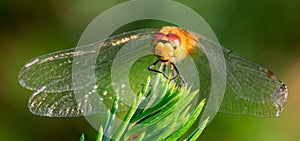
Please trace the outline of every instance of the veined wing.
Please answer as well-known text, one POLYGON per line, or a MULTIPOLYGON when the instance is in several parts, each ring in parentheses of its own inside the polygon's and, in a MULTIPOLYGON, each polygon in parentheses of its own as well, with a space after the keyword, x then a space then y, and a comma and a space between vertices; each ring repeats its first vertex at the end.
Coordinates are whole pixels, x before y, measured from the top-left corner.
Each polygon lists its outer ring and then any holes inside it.
MULTIPOLYGON (((121 55, 116 54, 128 41, 137 41, 128 45, 133 47, 146 46, 150 49, 150 44, 152 36, 159 30, 137 30, 113 37, 107 40, 81 47, 77 50, 71 49, 41 56, 30 61, 24 66, 20 73, 19 78, 21 85, 29 89, 36 91, 29 100, 29 109, 34 113, 39 115, 57 117, 63 117, 87 115, 102 112, 106 112, 105 110, 111 106, 113 97, 115 93, 111 80, 111 67, 114 59, 123 61, 125 62, 130 61, 130 57, 135 55, 136 48, 129 51, 121 55), (94 65, 89 66, 77 72, 72 72, 72 64, 86 64, 85 60, 74 62, 73 57, 95 56, 94 55, 98 56, 94 65), (87 80, 91 79, 83 79, 79 85, 72 82, 72 76, 84 76, 86 78, 93 77, 85 74, 91 70, 95 70, 96 83, 87 80), (75 96, 74 91, 81 93, 79 96, 75 96)), ((202 36, 199 36, 200 54, 194 58, 199 60, 197 65, 200 76, 201 86, 201 96, 208 97, 210 85, 210 78, 209 63, 203 50, 210 52, 216 52, 216 47, 221 47, 225 58, 227 70, 227 84, 226 91, 220 111, 226 113, 261 116, 274 116, 279 114, 282 110, 287 98, 287 90, 285 85, 273 75, 271 71, 249 60, 226 49, 202 36)), ((124 109, 127 106, 119 106, 124 109)))
MULTIPOLYGON (((111 105, 113 96, 116 94, 111 83, 111 67, 114 59, 119 58, 131 58, 126 56, 132 55, 135 50, 126 53, 121 56, 116 56, 118 52, 126 43, 131 42, 130 46, 148 46, 148 49, 151 50, 150 45, 152 34, 157 32, 157 30, 151 29, 142 29, 125 33, 109 38, 105 41, 101 41, 74 49, 70 49, 47 54, 30 60, 21 70, 19 74, 19 81, 22 86, 35 92, 31 97, 28 105, 31 112, 38 115, 54 117, 67 117, 80 116, 94 114, 103 112, 107 112, 111 105), (83 67, 88 60, 80 59, 75 62, 74 57, 78 57, 85 58, 85 56, 97 56, 95 63, 86 67, 79 71, 72 72, 72 65, 81 64, 83 67), (96 77, 96 83, 88 81, 90 79, 85 79, 76 84, 72 81, 72 76, 96 77), (95 76, 90 76, 86 73, 91 71, 89 70, 95 70, 95 76), (81 94, 79 95, 75 95, 75 91, 81 94)), ((122 111, 122 107, 120 107, 118 111, 122 111)), ((127 106, 123 106, 125 111, 127 106)))
MULTIPOLYGON (((221 47, 225 58, 227 75, 226 91, 220 108, 220 112, 239 115, 250 115, 262 117, 278 116, 282 111, 283 107, 287 100, 288 93, 286 85, 282 82, 268 69, 258 64, 235 53, 204 37, 199 35, 200 52, 203 52, 203 50, 210 52, 214 52, 216 48, 221 47)), ((199 64, 200 77, 201 83, 204 88, 202 88, 202 95, 208 95, 209 91, 203 89, 211 86, 210 77, 209 64, 208 60, 203 57, 205 55, 202 55, 200 61, 201 59, 201 64, 199 64)))

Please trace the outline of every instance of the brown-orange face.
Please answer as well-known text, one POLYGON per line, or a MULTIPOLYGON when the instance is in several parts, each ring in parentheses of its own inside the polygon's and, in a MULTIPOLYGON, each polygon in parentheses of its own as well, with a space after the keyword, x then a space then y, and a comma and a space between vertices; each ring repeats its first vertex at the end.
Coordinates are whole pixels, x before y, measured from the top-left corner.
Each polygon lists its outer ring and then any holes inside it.
POLYGON ((169 33, 165 34, 165 33, 160 32, 156 34, 153 39, 154 51, 155 55, 159 57, 159 59, 163 61, 167 61, 173 57, 179 56, 178 55, 178 50, 182 49, 181 48, 181 40, 179 36, 173 33, 169 33))
POLYGON ((195 45, 196 41, 196 37, 193 36, 189 33, 182 29, 178 27, 172 27, 166 26, 168 27, 163 27, 158 33, 154 35, 152 42, 152 44, 154 48, 154 54, 162 61, 168 61, 173 58, 179 59, 183 59, 186 55, 189 50, 188 49, 192 48, 197 45, 195 45), (195 44, 191 44, 191 42, 193 43, 195 44))

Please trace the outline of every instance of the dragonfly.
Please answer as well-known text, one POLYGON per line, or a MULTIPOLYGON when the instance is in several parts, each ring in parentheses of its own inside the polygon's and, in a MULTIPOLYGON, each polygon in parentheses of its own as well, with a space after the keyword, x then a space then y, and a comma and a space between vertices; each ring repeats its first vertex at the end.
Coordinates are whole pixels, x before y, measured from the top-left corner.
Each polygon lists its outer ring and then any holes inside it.
MULTIPOLYGON (((123 33, 98 42, 78 47, 47 54, 29 60, 20 71, 18 79, 20 84, 27 89, 34 91, 29 100, 28 105, 30 112, 37 115, 52 117, 75 117, 84 116, 107 112, 106 107, 110 107, 113 101, 112 98, 116 91, 112 90, 113 86, 111 70, 115 59, 123 60, 134 55, 136 50, 145 50, 149 49, 152 54, 139 62, 135 73, 131 73, 134 84, 134 86, 140 86, 142 82, 137 81, 141 74, 149 75, 154 72, 162 74, 165 78, 180 82, 184 85, 189 82, 185 80, 181 72, 182 68, 178 67, 176 64, 185 59, 190 55, 199 60, 197 66, 202 88, 199 94, 206 98, 209 93, 209 86, 211 86, 210 75, 210 67, 204 50, 209 50, 214 53, 216 47, 220 47, 225 59, 227 77, 225 94, 219 112, 238 115, 248 115, 260 117, 269 117, 278 116, 282 112, 288 96, 288 90, 286 85, 276 77, 272 71, 236 53, 229 50, 217 43, 195 32, 189 31, 179 27, 166 26, 159 29, 140 29, 123 33), (76 57, 92 56, 96 54, 96 59, 95 63, 76 72, 73 72, 72 67, 78 64, 84 64, 84 61, 73 59, 76 57), (82 76, 90 77, 86 73, 91 69, 95 70, 95 83, 83 80, 81 84, 75 84, 72 80, 72 76, 82 76), (126 46, 135 47, 124 54, 120 56, 118 52, 126 46), (166 71, 167 65, 171 69, 172 75, 168 75, 166 71), (76 97, 75 91, 82 91, 81 95, 76 97), (160 64, 161 69, 155 68, 156 64, 160 64), (99 52, 94 50, 100 50, 99 52)), ((126 92, 119 96, 126 98, 126 92)), ((122 106, 117 110, 122 111, 122 106)), ((117 91, 121 91, 122 86, 117 91)))

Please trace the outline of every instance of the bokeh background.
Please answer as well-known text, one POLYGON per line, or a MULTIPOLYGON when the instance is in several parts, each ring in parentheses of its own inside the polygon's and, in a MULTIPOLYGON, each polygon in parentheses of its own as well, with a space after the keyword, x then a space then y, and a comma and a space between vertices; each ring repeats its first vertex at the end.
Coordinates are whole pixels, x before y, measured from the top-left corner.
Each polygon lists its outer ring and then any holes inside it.
MULTIPOLYGON (((279 78, 285 82, 289 89, 289 98, 284 111, 279 118, 263 118, 218 114, 211 124, 207 127, 201 137, 205 141, 277 141, 296 141, 300 139, 299 131, 300 127, 300 45, 300 0, 211 0, 195 0, 191 1, 177 0, 181 3, 198 12, 210 25, 215 32, 219 40, 224 46, 273 70, 279 78)), ((59 140, 69 141, 78 140, 81 133, 85 133, 87 140, 94 140, 97 132, 82 118, 49 118, 32 115, 27 108, 27 102, 32 92, 21 87, 18 83, 18 73, 22 66, 31 58, 55 51, 75 47, 79 38, 87 25, 99 14, 109 8, 122 2, 121 0, 91 0, 87 1, 73 0, 45 0, 41 1, 37 0, 0 0, 0 78, 0 140, 7 141, 13 141, 18 140, 22 141, 59 140)))

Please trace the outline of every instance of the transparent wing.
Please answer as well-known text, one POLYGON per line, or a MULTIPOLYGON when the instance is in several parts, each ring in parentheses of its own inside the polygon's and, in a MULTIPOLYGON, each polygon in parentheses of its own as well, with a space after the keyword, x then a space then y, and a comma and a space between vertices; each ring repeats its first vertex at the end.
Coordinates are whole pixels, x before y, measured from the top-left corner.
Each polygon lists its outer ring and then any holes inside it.
MULTIPOLYGON (((84 46, 77 48, 79 50, 70 49, 40 56, 29 61, 22 69, 19 75, 19 80, 21 85, 36 92, 31 97, 29 101, 29 108, 32 113, 39 115, 55 117, 68 117, 94 114, 104 112, 111 107, 113 97, 118 93, 123 100, 129 97, 122 89, 123 85, 113 86, 111 71, 114 61, 116 62, 117 69, 113 69, 121 76, 112 76, 116 78, 121 78, 124 74, 123 70, 128 66, 137 53, 147 49, 151 50, 150 43, 152 37, 158 30, 137 30, 112 37, 107 40, 84 46), (97 56, 96 62, 91 65, 84 66, 89 60, 74 60, 74 57, 88 58, 88 56, 97 56), (72 71, 72 65, 80 64, 84 67, 76 72, 72 71), (84 78, 78 83, 72 82, 72 77, 76 76, 84 78), (121 55, 117 55, 124 46, 130 47, 126 50, 121 55), (89 74, 90 70, 95 70, 95 76, 89 74), (91 77, 96 77, 96 82, 89 81, 91 77), (76 95, 76 92, 81 95, 76 95)), ((282 110, 287 98, 287 89, 285 85, 273 75, 271 71, 237 54, 233 53, 217 44, 204 37, 200 36, 199 43, 200 47, 194 58, 198 70, 201 87, 200 95, 204 97, 208 97, 210 90, 211 83, 209 63, 203 50, 214 52, 217 47, 221 47, 226 61, 227 73, 227 84, 226 91, 220 111, 225 113, 245 115, 264 116, 277 116, 282 110)), ((140 89, 139 87, 150 73, 146 68, 153 60, 153 55, 137 61, 130 72, 129 77, 133 79, 130 84, 135 91, 140 89)), ((126 111, 128 107, 121 102, 118 111, 126 111)))
POLYGON ((216 43, 202 36, 199 36, 200 54, 202 53, 200 60, 201 64, 199 64, 200 78, 202 86, 205 86, 201 90, 203 95, 207 97, 209 90, 204 90, 205 88, 210 87, 210 74, 209 63, 203 51, 204 50, 213 52, 217 47, 221 47, 225 58, 227 74, 227 79, 226 92, 223 99, 222 104, 220 108, 220 112, 232 114, 243 115, 250 115, 262 117, 274 116, 278 116, 282 112, 284 104, 286 103, 288 93, 285 84, 280 81, 270 70, 256 63, 237 54, 232 52, 216 43))
MULTIPOLYGON (((111 77, 111 68, 114 59, 123 58, 130 58, 136 50, 129 51, 125 54, 116 56, 118 52, 124 45, 138 47, 146 46, 151 51, 150 45, 152 34, 157 32, 157 30, 149 29, 143 29, 141 30, 137 30, 112 37, 104 41, 100 41, 96 43, 80 47, 76 49, 70 49, 44 55, 33 59, 26 63, 19 73, 19 81, 22 86, 35 92, 31 97, 28 105, 31 112, 38 115, 54 117, 67 117, 89 115, 103 112, 107 112, 111 105, 113 96, 116 94, 115 90, 115 86, 112 86, 111 77), (95 63, 75 72, 72 71, 72 65, 80 64, 84 66, 88 60, 75 60, 74 57, 79 57, 84 58, 88 56, 97 56, 95 63), (96 77, 96 82, 86 81, 90 79, 82 80, 79 85, 72 81, 72 76, 96 77), (95 70, 95 76, 89 76, 89 75, 90 70, 95 70), (76 95, 75 92, 80 93, 80 95, 76 95)), ((118 111, 125 111, 128 107, 124 106, 120 106, 118 111)), ((126 95, 119 92, 120 97, 126 97, 126 95)), ((141 76, 131 76, 134 77, 143 77, 141 76)))

